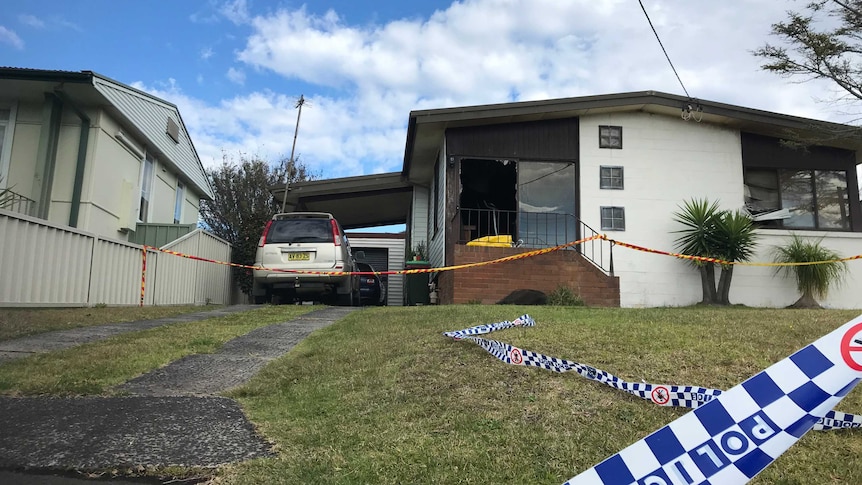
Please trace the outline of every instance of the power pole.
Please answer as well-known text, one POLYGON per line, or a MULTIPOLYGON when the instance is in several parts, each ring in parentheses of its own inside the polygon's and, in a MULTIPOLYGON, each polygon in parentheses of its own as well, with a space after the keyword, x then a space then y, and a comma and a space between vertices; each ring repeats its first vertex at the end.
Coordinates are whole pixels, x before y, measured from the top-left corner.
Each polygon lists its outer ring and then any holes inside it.
POLYGON ((306 103, 303 95, 301 95, 297 102, 295 107, 298 108, 297 123, 296 121, 295 132, 290 157, 287 169, 285 175, 286 179, 281 213, 286 211, 286 203, 288 195, 290 180, 290 170, 294 163, 294 154, 298 132, 300 119, 303 105, 306 103))

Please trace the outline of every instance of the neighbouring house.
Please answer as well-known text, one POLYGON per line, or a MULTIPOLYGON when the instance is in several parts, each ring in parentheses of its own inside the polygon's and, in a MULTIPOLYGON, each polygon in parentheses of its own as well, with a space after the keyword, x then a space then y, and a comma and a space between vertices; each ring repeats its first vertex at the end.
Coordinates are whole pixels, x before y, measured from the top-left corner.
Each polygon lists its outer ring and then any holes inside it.
POLYGON ((164 100, 91 71, 74 72, 0 67, 0 187, 15 193, 5 209, 117 239, 127 240, 141 223, 194 225, 198 222, 200 199, 211 199, 213 194, 202 165, 176 106, 164 100))
MULTIPOLYGON (((288 192, 288 202, 297 207, 328 211, 348 219, 366 192, 382 210, 380 224, 398 218, 407 224, 408 248, 425 241, 431 266, 443 267, 490 260, 601 234, 616 241, 671 252, 680 226, 672 217, 686 199, 703 198, 719 202, 722 209, 749 211, 759 226, 759 245, 752 261, 771 262, 773 247, 786 243, 793 233, 818 240, 847 257, 862 253, 862 211, 857 174, 862 138, 854 127, 651 91, 560 99, 416 111, 410 112, 402 173, 367 176, 378 182, 366 189, 362 177, 302 183, 288 192), (410 202, 403 202, 409 188, 410 202)), ((547 292, 566 285, 591 305, 637 307, 692 305, 701 299, 699 274, 684 260, 635 250, 599 240, 573 248, 526 259, 465 270, 445 271, 433 277, 441 303, 496 302, 515 289, 535 289, 547 292)), ((779 307, 791 304, 798 296, 793 280, 775 276, 774 267, 740 266, 735 269, 730 301, 751 306, 779 307)), ((850 276, 821 303, 836 308, 862 308, 862 261, 850 261, 850 276)), ((272 187, 277 197, 283 196, 284 188, 272 187)))
MULTIPOLYGON (((0 206, 0 251, 0 305, 66 305, 154 303, 226 302, 223 285, 229 295, 229 271, 218 269, 179 290, 164 283, 159 288, 142 288, 141 247, 133 243, 157 246, 172 244, 172 249, 230 259, 229 244, 196 230, 201 200, 212 199, 213 191, 176 105, 91 71, 74 72, 3 67, 0 71, 0 188, 5 193, 0 206), (114 264, 125 257, 125 268, 108 278, 114 264), (108 255, 112 251, 125 254, 122 258, 108 255), (200 290, 209 284, 214 290, 200 290), (111 279, 122 274, 123 281, 111 279)), ((150 279, 156 273, 156 255, 149 260, 150 279)), ((170 265, 164 257, 159 269, 165 277, 170 265)), ((174 282, 185 281, 175 276, 174 282)))

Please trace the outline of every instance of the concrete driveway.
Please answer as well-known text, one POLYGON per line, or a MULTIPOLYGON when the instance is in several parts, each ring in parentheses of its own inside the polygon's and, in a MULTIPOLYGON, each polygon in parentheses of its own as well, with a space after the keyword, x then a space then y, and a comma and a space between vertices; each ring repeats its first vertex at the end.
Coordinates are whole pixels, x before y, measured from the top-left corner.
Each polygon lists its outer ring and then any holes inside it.
MULTIPOLYGON (((0 471, 0 483, 80 483, 80 479, 68 476, 78 472, 170 466, 213 468, 225 464, 270 455, 270 444, 257 434, 236 402, 217 394, 245 383, 270 361, 283 355, 313 331, 329 326, 358 308, 326 307, 285 322, 260 328, 228 342, 215 354, 191 355, 118 386, 117 390, 129 394, 123 397, 87 397, 65 398, 41 397, 0 397, 0 471), (53 471, 63 471, 65 476, 47 475, 53 471)), ((30 347, 30 351, 42 351, 70 341, 81 342, 92 341, 96 335, 116 334, 94 326, 88 333, 83 330, 73 339, 64 331, 39 336, 42 348, 30 347)), ((133 324, 123 324, 130 331, 152 327, 149 323, 133 324)), ((11 348, 0 341, 0 350, 11 348)), ((217 316, 203 313, 196 318, 217 316)))

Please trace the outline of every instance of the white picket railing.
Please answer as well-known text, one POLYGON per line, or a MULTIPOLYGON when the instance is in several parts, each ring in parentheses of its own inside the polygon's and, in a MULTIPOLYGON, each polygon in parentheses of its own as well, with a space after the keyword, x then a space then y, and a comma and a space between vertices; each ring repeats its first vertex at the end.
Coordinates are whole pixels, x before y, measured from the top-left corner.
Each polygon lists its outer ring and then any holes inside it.
MULTIPOLYGON (((0 210, 0 307, 61 307, 105 305, 140 305, 143 285, 145 305, 211 304, 229 304, 231 296, 231 279, 229 266, 193 260, 153 250, 147 250, 145 281, 142 286, 143 246, 106 238, 80 230, 9 211, 0 210)), ((173 251, 219 261, 230 261, 231 245, 199 228, 164 247, 173 251)))

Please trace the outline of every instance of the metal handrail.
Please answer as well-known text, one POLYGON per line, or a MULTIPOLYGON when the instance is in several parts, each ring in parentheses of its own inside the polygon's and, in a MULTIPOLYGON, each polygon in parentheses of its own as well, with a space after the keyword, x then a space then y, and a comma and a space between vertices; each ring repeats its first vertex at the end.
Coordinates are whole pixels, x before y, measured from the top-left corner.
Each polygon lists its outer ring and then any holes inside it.
POLYGON ((0 194, 0 209, 2 209, 21 214, 28 215, 35 205, 35 200, 28 198, 9 189, 3 189, 2 194, 0 194))
MULTIPOLYGON (((489 236, 511 236, 512 246, 538 249, 556 246, 584 238, 596 236, 600 234, 572 214, 566 213, 533 212, 486 209, 458 208, 459 217, 458 234, 458 244, 465 244, 470 241, 489 236)), ((613 262, 612 243, 599 239, 594 239, 567 249, 579 252, 583 257, 608 274, 613 275, 613 262)))

